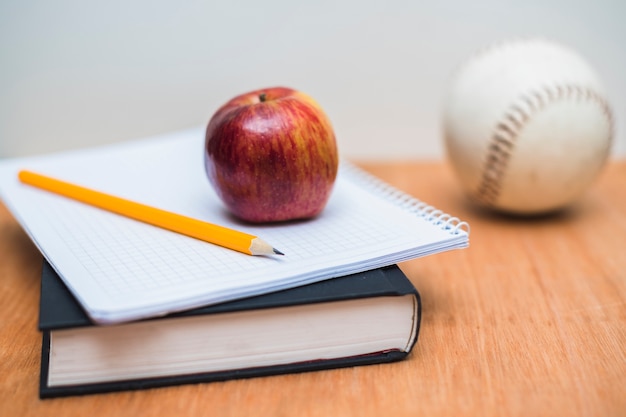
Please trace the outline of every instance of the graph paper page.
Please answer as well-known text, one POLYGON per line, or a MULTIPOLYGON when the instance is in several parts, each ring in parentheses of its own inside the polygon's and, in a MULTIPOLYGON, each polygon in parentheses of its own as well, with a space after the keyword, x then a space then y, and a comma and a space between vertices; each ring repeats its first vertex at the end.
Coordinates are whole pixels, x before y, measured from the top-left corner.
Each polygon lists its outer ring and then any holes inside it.
POLYGON ((0 162, 0 196, 94 321, 108 323, 138 319, 283 289, 371 269, 446 250, 468 246, 468 235, 463 228, 447 228, 426 214, 412 212, 398 203, 386 190, 375 189, 351 168, 341 168, 330 199, 321 216, 311 220, 259 226, 239 222, 228 213, 206 179, 203 163, 203 130, 193 130, 98 148, 0 162), (118 196, 259 236, 283 252, 286 256, 250 256, 139 222, 19 183, 16 174, 21 169, 27 169, 118 196))

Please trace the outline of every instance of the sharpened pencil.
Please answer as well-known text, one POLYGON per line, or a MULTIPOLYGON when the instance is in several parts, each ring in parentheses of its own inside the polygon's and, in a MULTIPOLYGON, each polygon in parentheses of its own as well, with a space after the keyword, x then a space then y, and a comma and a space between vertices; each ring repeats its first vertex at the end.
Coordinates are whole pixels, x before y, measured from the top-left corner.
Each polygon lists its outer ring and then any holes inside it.
POLYGON ((281 251, 277 250, 268 243, 256 236, 182 215, 174 213, 77 185, 26 170, 18 172, 18 177, 21 182, 83 203, 139 221, 214 244, 250 255, 285 255, 281 251))

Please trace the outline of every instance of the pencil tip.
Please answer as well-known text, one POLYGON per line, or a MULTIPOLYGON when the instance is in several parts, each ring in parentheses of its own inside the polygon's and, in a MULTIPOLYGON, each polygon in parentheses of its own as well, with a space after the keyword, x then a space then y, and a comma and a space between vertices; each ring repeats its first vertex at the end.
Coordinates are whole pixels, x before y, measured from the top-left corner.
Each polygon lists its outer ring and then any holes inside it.
POLYGON ((261 239, 257 237, 252 240, 249 248, 249 252, 245 252, 254 255, 284 255, 284 253, 276 249, 266 242, 261 239))

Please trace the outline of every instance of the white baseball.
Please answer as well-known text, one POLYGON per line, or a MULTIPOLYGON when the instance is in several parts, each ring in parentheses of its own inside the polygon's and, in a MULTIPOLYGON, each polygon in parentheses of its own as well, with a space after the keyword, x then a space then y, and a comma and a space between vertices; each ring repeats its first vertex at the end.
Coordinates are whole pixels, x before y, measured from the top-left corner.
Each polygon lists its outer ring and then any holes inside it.
POLYGON ((443 118, 444 138, 449 159, 464 188, 472 198, 481 204, 501 211, 520 214, 535 214, 557 210, 567 205, 577 198, 587 189, 603 168, 610 152, 613 130, 612 113, 599 78, 586 61, 574 51, 560 44, 540 39, 524 39, 497 44, 478 52, 461 65, 452 78, 447 96, 444 101, 443 118))

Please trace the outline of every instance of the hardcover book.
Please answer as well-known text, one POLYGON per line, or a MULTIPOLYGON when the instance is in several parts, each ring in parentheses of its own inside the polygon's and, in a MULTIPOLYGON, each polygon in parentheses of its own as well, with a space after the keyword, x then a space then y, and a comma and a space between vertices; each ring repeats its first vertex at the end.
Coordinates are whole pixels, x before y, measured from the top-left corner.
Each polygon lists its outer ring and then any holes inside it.
POLYGON ((40 391, 40 398, 75 395, 264 376, 397 361, 407 356, 417 340, 421 316, 421 305, 419 293, 399 268, 394 265, 272 293, 204 307, 156 318, 110 325, 95 325, 50 265, 45 261, 42 273, 39 327, 43 334, 40 391))

